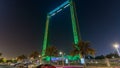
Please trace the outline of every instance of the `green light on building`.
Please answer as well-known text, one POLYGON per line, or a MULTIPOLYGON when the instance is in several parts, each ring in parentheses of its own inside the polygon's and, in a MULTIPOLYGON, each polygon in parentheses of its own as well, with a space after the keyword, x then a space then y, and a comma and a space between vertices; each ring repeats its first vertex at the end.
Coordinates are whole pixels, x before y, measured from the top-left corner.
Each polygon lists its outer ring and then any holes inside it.
POLYGON ((79 41, 78 32, 77 28, 78 30, 77 26, 76 22, 77 23, 75 15, 75 11, 74 7, 73 2, 72 0, 68 0, 62 4, 50 12, 49 12, 47 16, 46 23, 45 31, 43 43, 42 56, 45 56, 45 53, 48 41, 48 37, 49 25, 49 21, 52 16, 56 16, 54 15, 56 14, 64 9, 69 6, 70 8, 71 19, 72 23, 73 35, 74 40, 74 44, 78 44, 79 41))

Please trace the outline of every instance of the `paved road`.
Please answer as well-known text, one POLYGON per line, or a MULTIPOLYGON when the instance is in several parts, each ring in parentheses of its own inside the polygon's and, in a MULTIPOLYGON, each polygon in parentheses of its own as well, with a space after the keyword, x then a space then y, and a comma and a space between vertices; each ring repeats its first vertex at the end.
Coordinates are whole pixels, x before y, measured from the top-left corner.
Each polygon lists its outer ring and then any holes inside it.
MULTIPOLYGON (((60 66, 56 66, 56 68, 83 68, 83 66, 63 66, 65 67, 60 66)), ((108 67, 101 67, 91 66, 86 67, 89 68, 120 68, 120 66, 108 67)))
POLYGON ((56 68, 84 68, 81 66, 56 66, 56 68))
POLYGON ((6 65, 0 65, 0 68, 14 68, 6 65))

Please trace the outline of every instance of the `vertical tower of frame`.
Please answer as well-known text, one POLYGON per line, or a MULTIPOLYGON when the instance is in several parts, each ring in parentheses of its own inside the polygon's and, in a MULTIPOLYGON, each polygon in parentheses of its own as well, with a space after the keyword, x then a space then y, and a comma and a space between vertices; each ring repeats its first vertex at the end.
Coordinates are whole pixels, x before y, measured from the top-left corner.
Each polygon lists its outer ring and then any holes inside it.
POLYGON ((44 37, 43 43, 42 56, 44 56, 46 51, 47 44, 48 40, 48 36, 49 24, 50 16, 48 15, 47 14, 46 25, 44 37))
POLYGON ((70 6, 71 18, 73 31, 74 39, 74 44, 78 44, 79 40, 77 27, 76 23, 77 23, 75 15, 75 12, 73 2, 72 0, 69 0, 70 6))

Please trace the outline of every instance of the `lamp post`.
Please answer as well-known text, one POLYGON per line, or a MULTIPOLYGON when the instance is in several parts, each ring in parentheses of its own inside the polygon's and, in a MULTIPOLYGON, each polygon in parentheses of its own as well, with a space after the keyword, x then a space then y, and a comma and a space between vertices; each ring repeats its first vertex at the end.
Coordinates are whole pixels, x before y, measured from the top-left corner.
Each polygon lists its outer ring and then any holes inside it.
POLYGON ((116 49, 119 56, 120 56, 120 53, 118 49, 119 48, 119 44, 116 43, 113 45, 115 49, 116 49))
POLYGON ((63 52, 59 52, 59 53, 62 57, 62 64, 64 67, 64 53, 63 52))
POLYGON ((41 55, 37 56, 39 57, 40 63, 41 65, 42 63, 42 56, 41 55))

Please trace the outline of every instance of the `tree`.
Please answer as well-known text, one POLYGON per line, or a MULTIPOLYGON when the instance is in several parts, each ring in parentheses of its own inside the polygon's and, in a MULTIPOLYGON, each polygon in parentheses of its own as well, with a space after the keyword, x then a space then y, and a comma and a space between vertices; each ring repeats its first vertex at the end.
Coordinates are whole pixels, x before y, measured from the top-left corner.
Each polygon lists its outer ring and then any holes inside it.
POLYGON ((30 54, 30 58, 34 58, 35 59, 39 57, 39 52, 35 51, 30 54))
POLYGON ((116 53, 109 53, 111 54, 107 54, 106 57, 109 58, 114 58, 112 57, 116 58, 119 58, 119 55, 116 53))
POLYGON ((0 53, 0 56, 2 56, 2 53, 0 53))
MULTIPOLYGON (((80 41, 78 44, 74 45, 74 49, 71 53, 71 55, 74 55, 79 54, 81 58, 84 58, 85 60, 85 56, 90 55, 94 55, 95 54, 95 50, 94 49, 90 47, 90 42, 84 41, 80 41)), ((85 66, 86 68, 86 63, 85 66)))
POLYGON ((82 58, 83 57, 84 59, 85 56, 90 55, 94 55, 95 54, 95 50, 94 49, 90 47, 90 42, 81 41, 76 45, 74 45, 74 50, 71 52, 73 55, 80 54, 82 58), (72 53, 72 52, 73 52, 74 53, 72 53))
POLYGON ((16 59, 21 61, 28 58, 24 55, 21 55, 17 57, 18 58, 16 59))
POLYGON ((101 56, 96 56, 95 59, 105 59, 105 56, 103 55, 99 55, 101 56))
POLYGON ((50 61, 51 61, 51 57, 54 56, 58 56, 58 51, 56 47, 54 46, 48 46, 46 49, 46 51, 45 56, 49 56, 50 57, 50 61))

